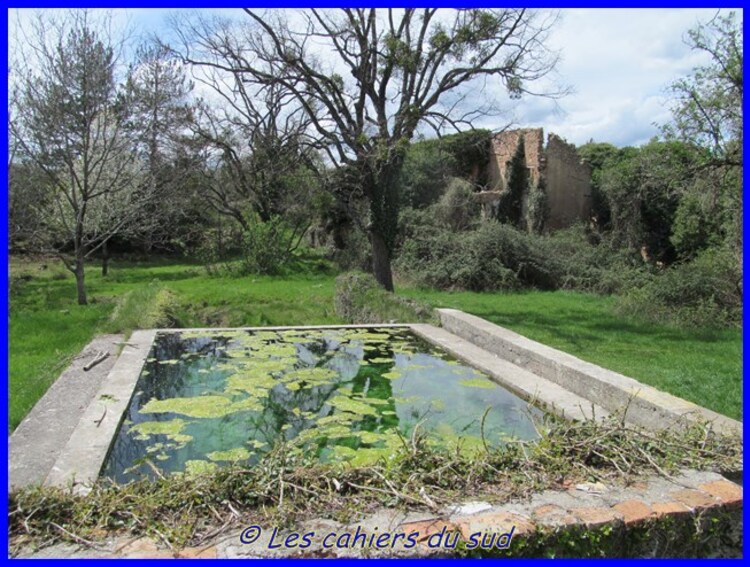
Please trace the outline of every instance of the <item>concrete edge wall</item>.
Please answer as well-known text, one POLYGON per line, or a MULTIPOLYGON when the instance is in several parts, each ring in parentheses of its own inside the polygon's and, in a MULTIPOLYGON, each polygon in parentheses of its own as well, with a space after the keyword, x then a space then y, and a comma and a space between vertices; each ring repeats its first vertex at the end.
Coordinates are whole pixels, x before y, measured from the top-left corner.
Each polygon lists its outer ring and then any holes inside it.
POLYGON ((93 483, 98 477, 134 392, 136 383, 150 351, 156 334, 154 330, 135 331, 127 341, 115 364, 99 390, 83 413, 69 441, 47 476, 44 484, 48 486, 67 486, 71 484, 80 492, 85 492, 88 484, 93 483))
POLYGON ((571 355, 537 342, 478 317, 453 309, 437 309, 441 325, 448 331, 523 368, 560 385, 574 393, 612 412, 621 411, 627 407, 626 420, 638 425, 653 429, 662 429, 674 426, 683 427, 687 422, 708 421, 719 432, 742 436, 742 423, 656 389, 623 375, 584 361, 571 355))
POLYGON ((124 336, 119 334, 103 334, 95 336, 71 361, 69 365, 49 387, 8 438, 8 480, 9 490, 42 484, 77 426, 82 413, 89 405, 114 365, 121 349, 124 336), (101 354, 108 353, 108 357, 88 370, 83 368, 101 354))

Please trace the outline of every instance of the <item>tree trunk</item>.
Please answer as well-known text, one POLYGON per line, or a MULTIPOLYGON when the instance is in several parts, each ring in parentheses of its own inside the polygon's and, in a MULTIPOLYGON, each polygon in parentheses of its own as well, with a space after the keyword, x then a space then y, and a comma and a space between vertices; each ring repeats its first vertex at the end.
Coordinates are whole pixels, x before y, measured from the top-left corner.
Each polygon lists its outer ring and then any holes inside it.
POLYGON ((106 277, 108 274, 108 267, 109 257, 107 241, 102 244, 102 277, 106 277))
POLYGON ((372 258, 373 274, 380 285, 390 292, 394 292, 391 267, 390 255, 384 239, 381 235, 374 230, 370 231, 370 238, 372 250, 372 258))
POLYGON ((84 258, 80 255, 76 256, 75 268, 75 272, 77 291, 78 305, 87 305, 87 299, 85 287, 84 258))

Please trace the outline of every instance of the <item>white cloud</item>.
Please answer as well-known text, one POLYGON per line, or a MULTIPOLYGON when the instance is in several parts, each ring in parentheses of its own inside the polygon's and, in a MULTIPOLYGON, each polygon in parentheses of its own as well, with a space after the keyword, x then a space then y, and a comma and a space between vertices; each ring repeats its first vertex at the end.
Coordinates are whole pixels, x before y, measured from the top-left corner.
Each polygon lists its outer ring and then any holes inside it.
POLYGON ((666 89, 674 80, 689 73, 696 66, 706 62, 705 56, 690 49, 683 40, 687 31, 701 21, 708 21, 717 10, 658 9, 571 9, 562 11, 562 20, 550 38, 553 47, 561 50, 563 58, 558 69, 561 79, 575 87, 575 93, 559 101, 562 114, 553 115, 553 104, 524 100, 516 108, 517 122, 531 126, 542 126, 579 145, 591 139, 623 145, 640 145, 659 132, 657 125, 669 120, 669 97, 666 89))

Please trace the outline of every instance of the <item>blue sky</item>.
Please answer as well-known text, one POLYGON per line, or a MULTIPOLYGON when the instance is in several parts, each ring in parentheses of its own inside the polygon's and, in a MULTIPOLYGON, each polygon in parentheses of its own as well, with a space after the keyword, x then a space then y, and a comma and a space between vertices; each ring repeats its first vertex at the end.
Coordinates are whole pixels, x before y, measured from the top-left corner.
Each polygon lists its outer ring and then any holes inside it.
MULTIPOLYGON (((706 61, 705 56, 690 50, 684 41, 687 30, 700 21, 707 21, 716 13, 716 9, 564 9, 559 12, 561 17, 550 37, 550 46, 562 53, 555 80, 573 87, 574 93, 558 101, 529 97, 508 105, 507 120, 494 119, 477 125, 492 129, 498 128, 509 122, 522 127, 544 127, 547 132, 554 132, 578 145, 591 140, 614 143, 619 146, 643 144, 660 132, 657 125, 668 122, 670 102, 667 90, 669 84, 706 61)), ((126 9, 117 11, 116 19, 140 36, 164 30, 169 9, 126 9)), ((227 9, 220 12, 242 18, 241 9, 227 9)))

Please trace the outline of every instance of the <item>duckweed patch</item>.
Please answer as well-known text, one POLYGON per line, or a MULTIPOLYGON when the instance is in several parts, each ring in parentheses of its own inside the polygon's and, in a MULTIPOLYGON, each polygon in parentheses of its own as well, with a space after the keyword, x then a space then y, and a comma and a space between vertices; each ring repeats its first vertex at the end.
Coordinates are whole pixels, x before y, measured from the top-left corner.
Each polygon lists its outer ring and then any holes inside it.
POLYGON ((502 445, 513 439, 529 441, 539 437, 531 418, 541 416, 541 412, 471 368, 456 361, 441 350, 413 335, 407 328, 360 328, 346 329, 259 331, 232 330, 169 332, 159 333, 140 377, 125 420, 114 443, 102 474, 120 483, 183 472, 193 474, 229 464, 256 465, 271 448, 283 442, 289 452, 321 461, 359 466, 390 460, 418 429, 433 446, 473 451, 502 445))

